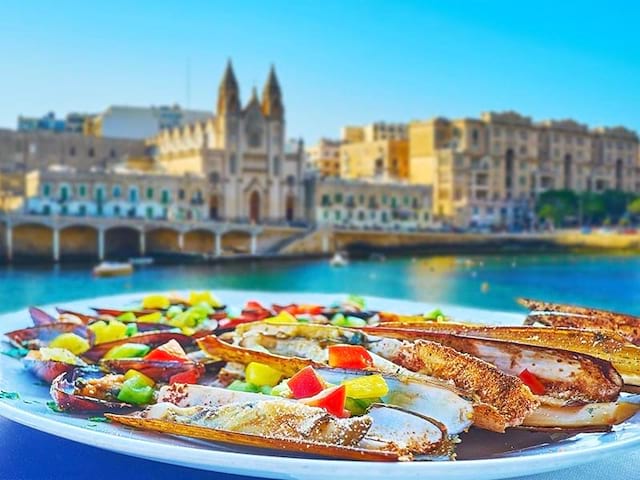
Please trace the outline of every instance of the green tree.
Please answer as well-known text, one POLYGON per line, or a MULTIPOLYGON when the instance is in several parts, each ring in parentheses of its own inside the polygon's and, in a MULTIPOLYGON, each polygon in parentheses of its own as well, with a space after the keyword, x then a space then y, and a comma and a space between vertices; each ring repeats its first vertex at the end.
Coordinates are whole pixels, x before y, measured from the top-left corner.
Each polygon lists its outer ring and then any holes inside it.
POLYGON ((578 211, 578 198, 575 192, 568 190, 553 190, 542 193, 539 197, 536 207, 537 216, 548 219, 552 216, 554 221, 557 225, 562 225, 576 220, 578 211))
POLYGON ((630 203, 627 207, 627 211, 630 215, 635 216, 640 216, 640 197, 638 197, 630 203))

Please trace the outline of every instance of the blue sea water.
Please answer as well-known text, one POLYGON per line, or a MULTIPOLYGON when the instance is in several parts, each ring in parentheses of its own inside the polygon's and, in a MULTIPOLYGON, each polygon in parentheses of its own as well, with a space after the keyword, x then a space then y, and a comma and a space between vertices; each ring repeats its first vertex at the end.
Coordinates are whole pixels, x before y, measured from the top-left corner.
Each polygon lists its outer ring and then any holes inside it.
POLYGON ((625 255, 554 254, 549 255, 485 256, 438 256, 415 258, 391 258, 384 261, 354 261, 344 268, 331 267, 326 260, 235 263, 212 265, 156 265, 139 268, 129 277, 94 278, 90 266, 25 267, 21 266, 0 268, 0 311, 11 311, 30 305, 39 305, 128 292, 191 289, 240 289, 350 293, 420 300, 511 311, 520 310, 513 298, 520 296, 588 305, 640 314, 640 255, 625 255))

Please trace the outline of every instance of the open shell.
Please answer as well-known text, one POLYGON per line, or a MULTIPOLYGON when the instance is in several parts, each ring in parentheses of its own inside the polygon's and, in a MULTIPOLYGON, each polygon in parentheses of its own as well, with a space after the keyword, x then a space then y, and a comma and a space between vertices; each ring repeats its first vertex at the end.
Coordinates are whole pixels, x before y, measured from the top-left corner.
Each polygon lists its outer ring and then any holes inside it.
POLYGON ((38 349, 42 347, 46 347, 50 342, 58 336, 64 333, 73 333, 88 340, 90 346, 94 345, 95 341, 95 335, 86 326, 75 323, 67 322, 55 322, 57 323, 43 324, 32 327, 16 330, 5 334, 10 340, 15 345, 22 348, 33 349, 38 349))
POLYGON ((127 343, 139 343, 155 347, 163 344, 171 340, 175 340, 183 346, 193 343, 193 338, 178 332, 162 331, 155 330, 138 334, 121 339, 95 345, 89 350, 82 355, 90 360, 95 362, 102 358, 111 348, 127 343))
POLYGON ((36 307, 31 306, 33 307, 29 307, 29 313, 32 320, 35 326, 51 324, 57 322, 57 319, 50 315, 46 312, 36 307))
POLYGON ((52 360, 41 360, 40 350, 31 350, 27 356, 23 358, 22 362, 25 366, 25 368, 37 377, 47 383, 51 384, 54 379, 62 374, 62 373, 69 372, 79 367, 87 366, 83 361, 82 364, 73 364, 52 360))
POLYGON ((129 358, 127 359, 104 359, 100 361, 100 366, 111 372, 120 373, 125 373, 131 369, 135 370, 151 378, 157 382, 167 382, 173 375, 193 369, 204 370, 203 366, 194 362, 188 361, 169 361, 147 360, 140 358, 129 358))
POLYGON ((61 374, 53 380, 50 389, 50 395, 56 403, 59 408, 63 410, 92 412, 124 409, 133 408, 133 405, 121 402, 113 402, 76 394, 75 382, 79 377, 92 378, 98 378, 104 374, 97 369, 93 368, 78 368, 61 374))

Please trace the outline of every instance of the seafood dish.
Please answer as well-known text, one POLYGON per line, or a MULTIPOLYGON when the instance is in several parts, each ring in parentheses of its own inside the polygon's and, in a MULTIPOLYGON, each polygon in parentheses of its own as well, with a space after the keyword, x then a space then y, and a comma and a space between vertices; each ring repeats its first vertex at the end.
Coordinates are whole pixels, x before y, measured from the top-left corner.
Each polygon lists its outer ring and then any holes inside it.
POLYGON ((594 309, 529 300, 519 300, 530 312, 522 326, 483 325, 449 317, 439 310, 411 315, 368 309, 364 298, 352 295, 328 305, 309 304, 267 305, 251 299, 240 309, 225 304, 208 290, 181 295, 151 294, 125 309, 104 305, 82 312, 59 308, 53 313, 34 307, 29 309, 32 326, 5 333, 5 338, 28 373, 48 387, 54 409, 62 415, 98 414, 115 425, 237 448, 250 448, 273 454, 381 462, 455 460, 458 447, 475 431, 496 437, 517 432, 549 432, 566 436, 604 432, 623 424, 640 411, 640 317, 594 309))

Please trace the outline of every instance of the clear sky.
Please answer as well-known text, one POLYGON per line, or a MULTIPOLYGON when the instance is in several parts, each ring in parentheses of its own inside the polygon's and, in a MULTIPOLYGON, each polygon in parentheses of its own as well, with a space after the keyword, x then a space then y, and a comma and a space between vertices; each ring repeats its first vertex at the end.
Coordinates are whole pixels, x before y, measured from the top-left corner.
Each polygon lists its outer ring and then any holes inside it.
POLYGON ((381 120, 405 121, 436 116, 478 116, 481 111, 514 109, 538 119, 571 117, 591 125, 625 125, 640 131, 640 2, 568 1, 379 1, 335 0, 297 1, 95 1, 4 1, 0 10, 0 126, 14 128, 18 114, 39 115, 51 110, 63 115, 69 111, 99 111, 112 104, 149 105, 187 103, 187 64, 190 63, 190 107, 213 110, 218 83, 227 58, 232 57, 240 83, 243 103, 255 83, 261 89, 271 62, 275 63, 284 92, 289 134, 313 142, 320 136, 338 136, 341 125, 381 120))

